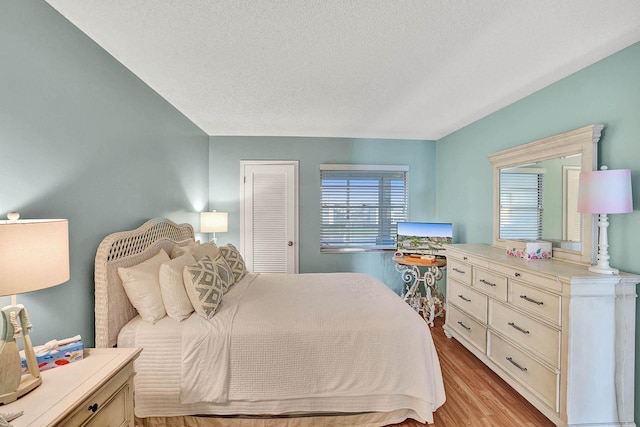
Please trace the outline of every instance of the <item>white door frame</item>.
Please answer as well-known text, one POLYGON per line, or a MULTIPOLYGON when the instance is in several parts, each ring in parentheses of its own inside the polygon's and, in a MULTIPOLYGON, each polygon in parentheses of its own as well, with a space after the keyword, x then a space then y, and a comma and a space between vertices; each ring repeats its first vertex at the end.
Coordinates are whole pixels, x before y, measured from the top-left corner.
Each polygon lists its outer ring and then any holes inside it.
POLYGON ((245 167, 249 165, 292 165, 294 168, 294 195, 295 199, 294 204, 294 236, 293 240, 294 252, 294 273, 299 273, 299 181, 299 161, 295 160, 241 160, 240 163, 240 226, 240 252, 245 255, 244 241, 245 243, 245 181, 245 167))

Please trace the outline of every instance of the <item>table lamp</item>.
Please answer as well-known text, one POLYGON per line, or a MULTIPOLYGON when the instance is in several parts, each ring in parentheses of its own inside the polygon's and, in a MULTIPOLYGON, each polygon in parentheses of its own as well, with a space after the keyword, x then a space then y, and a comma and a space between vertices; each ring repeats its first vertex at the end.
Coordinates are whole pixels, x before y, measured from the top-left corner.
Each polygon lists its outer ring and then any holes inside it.
POLYGON ((628 213, 633 211, 631 185, 631 175, 629 169, 609 170, 605 165, 598 171, 581 172, 579 176, 578 206, 577 210, 582 213, 599 214, 598 224, 599 230, 597 264, 589 267, 590 271, 603 274, 618 274, 619 270, 611 267, 609 263, 607 230, 608 226, 608 214, 621 213, 628 213))
POLYGON ((63 219, 19 220, 19 213, 10 213, 7 220, 0 221, 0 296, 11 295, 11 305, 3 307, 1 311, 4 324, 0 342, 0 404, 5 404, 16 400, 41 384, 40 372, 29 334, 31 327, 28 314, 23 305, 16 303, 16 294, 38 290, 54 286, 67 281, 70 277, 69 264, 68 221, 63 219), (29 373, 22 375, 21 359, 16 341, 21 335, 29 373))
POLYGON ((201 212, 201 220, 200 231, 203 233, 213 233, 213 237, 212 241, 215 245, 217 243, 216 232, 228 232, 228 212, 219 212, 215 211, 209 212, 201 212))

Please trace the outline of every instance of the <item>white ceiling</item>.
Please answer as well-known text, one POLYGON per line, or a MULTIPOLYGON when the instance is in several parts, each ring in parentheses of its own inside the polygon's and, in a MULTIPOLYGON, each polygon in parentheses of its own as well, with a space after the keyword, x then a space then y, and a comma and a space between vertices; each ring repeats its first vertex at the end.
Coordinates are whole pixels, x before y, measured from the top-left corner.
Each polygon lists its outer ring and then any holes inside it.
POLYGON ((420 139, 436 140, 640 40, 640 0, 195 0, 47 0, 52 6, 210 135, 309 136, 420 139))

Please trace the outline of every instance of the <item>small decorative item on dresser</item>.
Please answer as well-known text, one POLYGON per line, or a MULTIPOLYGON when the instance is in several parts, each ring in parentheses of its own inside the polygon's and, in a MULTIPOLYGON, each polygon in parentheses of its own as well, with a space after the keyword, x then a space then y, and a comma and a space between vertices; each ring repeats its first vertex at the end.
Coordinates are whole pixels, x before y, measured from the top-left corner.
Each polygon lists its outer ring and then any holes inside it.
MULTIPOLYGON (((70 338, 61 340, 52 340, 43 345, 34 348, 35 353, 40 372, 60 366, 79 361, 83 359, 83 343, 80 334, 70 338)), ((22 374, 29 372, 28 365, 23 351, 21 351, 22 363, 22 374)))
POLYGON ((548 242, 540 240, 523 240, 507 240, 505 241, 507 255, 531 260, 538 259, 550 259, 552 256, 552 247, 551 242, 548 242))

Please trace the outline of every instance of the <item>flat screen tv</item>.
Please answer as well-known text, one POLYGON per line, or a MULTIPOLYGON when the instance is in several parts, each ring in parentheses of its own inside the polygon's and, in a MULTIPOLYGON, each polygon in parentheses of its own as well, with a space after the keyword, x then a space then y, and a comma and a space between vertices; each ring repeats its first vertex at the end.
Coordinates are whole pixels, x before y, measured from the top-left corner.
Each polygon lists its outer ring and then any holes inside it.
POLYGON ((406 254, 436 254, 439 250, 443 249, 443 245, 452 243, 453 231, 452 223, 437 223, 415 222, 397 222, 397 251, 406 254))

